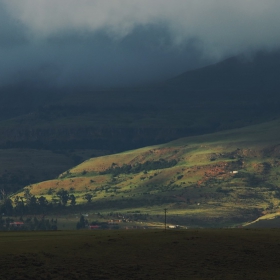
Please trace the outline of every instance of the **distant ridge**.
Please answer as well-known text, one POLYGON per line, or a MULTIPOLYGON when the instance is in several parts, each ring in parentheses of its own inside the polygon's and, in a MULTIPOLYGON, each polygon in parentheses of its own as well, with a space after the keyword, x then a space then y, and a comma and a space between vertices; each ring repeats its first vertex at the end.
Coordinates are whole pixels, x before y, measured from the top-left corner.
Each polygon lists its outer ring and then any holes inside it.
POLYGON ((201 68, 196 70, 188 71, 167 81, 167 84, 175 86, 180 86, 185 88, 185 90, 247 90, 261 91, 268 90, 278 90, 280 86, 280 51, 275 51, 273 52, 259 52, 249 57, 244 55, 229 58, 221 62, 201 68))

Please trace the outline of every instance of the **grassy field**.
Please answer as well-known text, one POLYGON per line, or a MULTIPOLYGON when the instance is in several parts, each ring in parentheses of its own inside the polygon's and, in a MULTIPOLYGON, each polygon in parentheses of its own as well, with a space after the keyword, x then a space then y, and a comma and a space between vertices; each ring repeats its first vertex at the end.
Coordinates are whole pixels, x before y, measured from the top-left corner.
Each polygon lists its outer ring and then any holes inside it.
POLYGON ((0 232, 0 279, 154 279, 280 279, 280 256, 279 252, 280 240, 280 230, 231 229, 225 230, 169 230, 165 232, 161 230, 125 230, 85 231, 31 232, 0 232))

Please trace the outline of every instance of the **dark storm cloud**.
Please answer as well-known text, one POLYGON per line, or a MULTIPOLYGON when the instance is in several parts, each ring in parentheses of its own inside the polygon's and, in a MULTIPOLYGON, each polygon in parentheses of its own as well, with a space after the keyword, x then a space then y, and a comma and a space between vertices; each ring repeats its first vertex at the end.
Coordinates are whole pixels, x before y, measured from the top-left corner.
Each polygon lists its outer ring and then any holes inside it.
POLYGON ((280 43, 278 28, 280 21, 277 12, 280 8, 280 1, 246 0, 227 1, 221 0, 152 0, 135 1, 131 0, 78 0, 21 0, 0 0, 0 82, 4 84, 24 80, 60 86, 67 85, 111 85, 134 84, 163 79, 227 56, 246 51, 277 48, 280 43))
POLYGON ((18 82, 25 80, 38 84, 50 84, 55 86, 90 85, 99 86, 132 85, 157 81, 179 74, 189 68, 202 64, 199 52, 196 47, 196 43, 193 39, 181 46, 173 46, 172 37, 165 27, 151 25, 146 27, 136 27, 134 31, 124 37, 113 38, 102 30, 94 33, 87 31, 68 32, 50 35, 46 38, 42 38, 35 40, 29 39, 11 48, 0 49, 2 54, 0 69, 1 73, 0 82, 5 83, 18 82))
POLYGON ((138 27, 131 33, 122 38, 113 39, 104 32, 90 33, 80 33, 54 36, 49 38, 46 46, 56 51, 50 52, 57 55, 55 64, 62 69, 62 73, 60 83, 68 79, 67 83, 72 83, 71 77, 75 76, 80 84, 92 83, 98 85, 106 84, 109 85, 117 84, 117 85, 146 82, 166 78, 184 71, 191 66, 200 64, 200 54, 195 47, 195 42, 190 41, 182 47, 174 47, 172 44, 172 39, 166 29, 158 26, 150 26, 148 27, 138 27))

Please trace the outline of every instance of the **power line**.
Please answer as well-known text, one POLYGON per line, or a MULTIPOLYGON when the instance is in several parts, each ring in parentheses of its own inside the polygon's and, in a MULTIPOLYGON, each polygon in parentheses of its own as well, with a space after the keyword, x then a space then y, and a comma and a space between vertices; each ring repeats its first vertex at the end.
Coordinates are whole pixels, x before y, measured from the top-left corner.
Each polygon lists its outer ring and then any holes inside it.
POLYGON ((167 208, 164 209, 165 215, 165 230, 166 232, 166 228, 167 214, 167 208))

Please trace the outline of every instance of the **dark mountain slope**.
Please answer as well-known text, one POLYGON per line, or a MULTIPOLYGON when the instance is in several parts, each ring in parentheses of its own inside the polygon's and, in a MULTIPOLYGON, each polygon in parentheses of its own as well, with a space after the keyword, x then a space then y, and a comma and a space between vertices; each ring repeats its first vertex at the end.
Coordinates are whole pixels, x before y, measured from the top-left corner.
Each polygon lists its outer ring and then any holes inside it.
MULTIPOLYGON (((0 123, 1 138, 0 143, 1 147, 36 147, 47 148, 64 147, 71 148, 75 147, 108 148, 115 151, 168 141, 179 137, 205 133, 229 128, 238 127, 271 119, 279 116, 278 109, 280 101, 279 93, 280 79, 280 52, 260 53, 250 58, 238 57, 231 58, 219 63, 196 70, 187 72, 160 85, 147 88, 132 88, 101 91, 95 91, 88 89, 63 89, 58 92, 52 89, 37 90, 33 88, 29 91, 27 86, 9 89, 13 96, 3 102, 2 119, 18 116, 0 123)), ((7 97, 7 89, 1 94, 7 97)))
MULTIPOLYGON (((86 88, 74 88, 54 89, 49 86, 43 87, 35 86, 28 83, 0 89, 1 102, 0 107, 0 152, 11 148, 16 154, 18 149, 31 149, 63 153, 69 158, 78 157, 85 159, 96 154, 101 155, 170 141, 181 137, 202 134, 254 124, 280 117, 280 97, 279 93, 280 79, 280 51, 271 53, 258 53, 250 58, 238 57, 228 59, 220 63, 185 73, 161 84, 148 87, 128 88, 121 88, 103 91, 99 91, 86 88)), ((51 169, 54 175, 53 165, 50 161, 46 160, 45 170, 51 169)), ((19 158, 17 166, 24 166, 25 158, 19 158)), ((69 168, 69 162, 66 166, 61 165, 57 173, 69 168)), ((33 171, 29 174, 37 175, 38 171, 35 164, 33 171)), ((4 165, 0 172, 0 176, 6 170, 4 165)), ((45 175, 41 180, 49 179, 45 175)))
POLYGON ((190 90, 205 90, 209 91, 216 90, 236 90, 257 92, 264 91, 278 91, 280 86, 280 82, 279 78, 280 74, 280 51, 271 53, 260 52, 251 57, 241 56, 229 58, 219 63, 205 67, 204 68, 186 72, 168 81, 168 84, 190 90))

